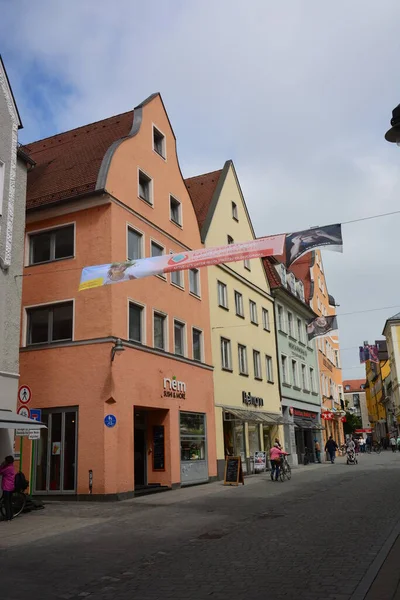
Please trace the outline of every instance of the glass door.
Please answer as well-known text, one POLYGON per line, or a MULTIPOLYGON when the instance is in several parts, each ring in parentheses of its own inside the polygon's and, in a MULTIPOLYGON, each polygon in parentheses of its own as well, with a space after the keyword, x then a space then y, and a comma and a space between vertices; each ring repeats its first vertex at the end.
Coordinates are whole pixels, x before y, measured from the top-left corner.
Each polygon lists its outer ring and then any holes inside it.
POLYGON ((43 410, 42 421, 47 425, 48 430, 42 430, 40 440, 36 441, 34 453, 35 459, 34 480, 34 489, 36 494, 67 493, 74 493, 76 489, 77 424, 77 409, 71 409, 43 410))

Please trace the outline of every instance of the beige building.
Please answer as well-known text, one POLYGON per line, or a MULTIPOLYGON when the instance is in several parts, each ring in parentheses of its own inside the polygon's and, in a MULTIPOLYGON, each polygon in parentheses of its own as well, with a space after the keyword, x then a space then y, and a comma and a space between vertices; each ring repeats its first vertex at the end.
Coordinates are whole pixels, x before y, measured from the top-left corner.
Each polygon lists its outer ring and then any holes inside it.
POLYGON ((387 343, 387 349, 390 363, 391 379, 390 394, 392 402, 394 406, 394 414, 396 425, 400 430, 400 313, 397 313, 386 321, 383 332, 387 343))
POLYGON ((366 395, 366 379, 354 379, 352 380, 344 380, 343 383, 345 403, 345 408, 361 419, 362 428, 369 428, 370 424, 368 414, 366 395))
MULTIPOLYGON (((224 460, 227 455, 241 455, 245 471, 250 472, 254 471, 254 452, 268 450, 275 437, 284 435, 279 425, 282 421, 276 352, 274 305, 265 271, 261 259, 248 261, 232 263, 208 268, 212 350, 214 373, 218 476, 223 477, 224 460)), ((207 248, 255 239, 255 235, 233 163, 227 160, 223 169, 188 179, 186 183, 194 205, 199 223, 202 241, 207 248)))

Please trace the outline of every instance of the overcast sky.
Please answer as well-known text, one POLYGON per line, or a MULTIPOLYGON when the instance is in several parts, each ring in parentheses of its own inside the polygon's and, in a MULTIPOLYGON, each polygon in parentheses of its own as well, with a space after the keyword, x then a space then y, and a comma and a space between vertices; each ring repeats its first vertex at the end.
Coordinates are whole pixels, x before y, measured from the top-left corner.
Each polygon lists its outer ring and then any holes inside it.
MULTIPOLYGON (((152 93, 160 90, 176 134, 181 165, 185 177, 221 168, 226 159, 233 159, 258 236, 358 218, 399 209, 400 179, 400 149, 384 140, 393 107, 400 102, 400 80, 398 64, 400 53, 400 2, 396 0, 338 0, 330 3, 319 0, 250 0, 183 0, 157 1, 115 0, 111 3, 88 0, 38 0, 19 0, 1 3, 0 37, 3 56, 24 125, 19 139, 24 143, 128 110, 152 93)), ((363 376, 363 368, 358 367, 358 344, 380 338, 385 319, 400 310, 399 243, 400 215, 343 226, 345 254, 323 253, 328 289, 340 305, 338 314, 392 306, 396 308, 344 316, 339 320, 344 379, 363 376)))

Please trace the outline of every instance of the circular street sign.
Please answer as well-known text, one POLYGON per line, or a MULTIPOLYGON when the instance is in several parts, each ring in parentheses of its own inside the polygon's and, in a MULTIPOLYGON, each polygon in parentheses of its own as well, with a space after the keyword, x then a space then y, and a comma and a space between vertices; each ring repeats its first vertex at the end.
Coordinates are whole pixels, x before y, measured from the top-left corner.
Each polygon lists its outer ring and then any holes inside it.
POLYGON ((116 417, 114 415, 110 414, 109 414, 105 416, 104 421, 105 426, 111 428, 115 426, 117 421, 116 417))
POLYGON ((23 404, 28 404, 30 401, 32 396, 31 389, 26 385, 21 385, 18 391, 18 397, 19 401, 23 404))
POLYGON ((22 406, 18 408, 17 413, 19 415, 22 417, 28 418, 30 417, 30 413, 29 409, 25 406, 22 406))

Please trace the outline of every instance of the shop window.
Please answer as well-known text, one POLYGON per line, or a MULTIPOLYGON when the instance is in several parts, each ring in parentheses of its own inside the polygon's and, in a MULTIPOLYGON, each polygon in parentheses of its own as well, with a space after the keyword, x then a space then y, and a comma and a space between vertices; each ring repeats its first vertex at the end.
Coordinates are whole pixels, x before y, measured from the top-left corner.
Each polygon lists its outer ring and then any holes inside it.
POLYGON ((154 338, 154 347, 162 350, 166 350, 166 316, 162 314, 158 313, 154 313, 154 332, 153 330, 154 338))
POLYGON ((232 218, 236 221, 238 221, 238 210, 237 206, 235 202, 233 202, 231 203, 232 209, 232 218))
POLYGON ((238 353, 239 369, 239 373, 242 375, 248 375, 247 351, 247 347, 240 344, 238 344, 238 353))
POLYGON ((59 228, 50 230, 39 233, 29 235, 29 264, 32 265, 47 262, 70 258, 74 257, 74 224, 59 228))
POLYGON ((194 413, 180 412, 180 432, 181 454, 181 461, 184 462, 196 460, 206 460, 206 426, 205 415, 201 413, 194 413))
POLYGON ((231 342, 229 340, 225 338, 221 338, 221 361, 222 369, 228 370, 231 371, 232 369, 231 342))
POLYGON ((128 226, 128 260, 137 260, 143 258, 143 234, 135 230, 128 226))
POLYGON ((235 306, 236 314, 237 316, 244 317, 243 297, 243 295, 235 290, 235 306))
POLYGON ((263 308, 262 309, 262 315, 263 329, 267 331, 270 331, 270 327, 269 312, 267 309, 263 308))
POLYGON ((182 208, 181 204, 177 199, 172 196, 170 196, 170 217, 171 221, 177 225, 181 226, 182 224, 182 208))
POLYGON ((192 333, 193 339, 193 360, 200 361, 202 361, 202 331, 194 328, 192 333))
POLYGON ((73 337, 73 302, 65 302, 65 303, 43 306, 35 308, 27 309, 27 345, 65 341, 71 341, 73 337))
POLYGON ((266 368, 267 380, 269 383, 273 383, 274 379, 273 378, 273 366, 272 357, 266 355, 266 368))
POLYGON ((258 325, 258 321, 257 306, 255 302, 251 300, 249 301, 250 313, 250 319, 253 324, 258 325))
POLYGON ((219 306, 228 309, 227 287, 224 283, 223 283, 219 281, 218 282, 218 302, 219 306))
POLYGON ((255 350, 253 350, 253 357, 254 375, 255 379, 261 380, 262 378, 261 363, 261 356, 259 351, 255 350))
POLYGON ((165 159, 166 158, 166 154, 165 147, 166 146, 165 137, 157 128, 153 126, 153 148, 155 152, 165 159))
POLYGON ((129 305, 129 340, 140 343, 143 343, 143 315, 144 311, 143 307, 134 303, 130 302, 129 305))
POLYGON ((200 274, 198 269, 190 269, 189 272, 189 289, 190 293, 198 297, 200 297, 200 274))
POLYGON ((186 355, 185 354, 185 325, 178 321, 174 321, 174 344, 175 354, 182 356, 186 355))
POLYGON ((151 205, 153 204, 152 179, 147 175, 143 171, 139 170, 138 177, 138 193, 139 197, 146 202, 151 205))

